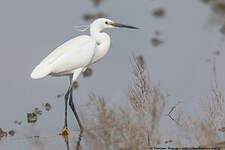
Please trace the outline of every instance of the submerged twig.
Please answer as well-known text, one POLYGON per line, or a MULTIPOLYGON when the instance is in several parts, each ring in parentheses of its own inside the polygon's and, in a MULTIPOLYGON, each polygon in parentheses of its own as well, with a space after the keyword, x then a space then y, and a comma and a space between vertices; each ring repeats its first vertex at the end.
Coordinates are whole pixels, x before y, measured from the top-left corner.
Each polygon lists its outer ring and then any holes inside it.
POLYGON ((84 130, 80 130, 79 138, 78 139, 77 143, 76 150, 79 150, 80 146, 80 143, 82 139, 83 131, 84 130))
POLYGON ((177 125, 182 126, 176 119, 171 116, 171 114, 175 109, 181 102, 182 101, 178 101, 170 110, 168 114, 167 114, 169 118, 177 124, 177 125))

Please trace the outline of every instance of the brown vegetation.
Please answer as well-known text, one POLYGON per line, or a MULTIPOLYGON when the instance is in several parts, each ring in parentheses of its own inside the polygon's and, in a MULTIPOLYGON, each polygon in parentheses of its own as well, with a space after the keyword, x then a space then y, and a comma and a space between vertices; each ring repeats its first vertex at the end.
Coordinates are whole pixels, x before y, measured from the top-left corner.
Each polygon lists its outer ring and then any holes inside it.
MULTIPOLYGON (((203 101, 203 106, 206 116, 194 118, 189 116, 181 115, 181 113, 177 112, 179 118, 172 118, 170 113, 175 110, 178 105, 174 105, 168 114, 168 118, 170 116, 171 121, 175 121, 177 127, 178 133, 176 133, 178 137, 182 137, 182 139, 170 139, 167 141, 162 141, 161 136, 159 132, 160 121, 166 104, 167 94, 163 93, 159 86, 152 85, 151 83, 149 74, 143 56, 133 57, 131 61, 133 69, 133 83, 129 86, 127 94, 128 100, 130 105, 125 107, 112 107, 107 104, 105 98, 101 96, 90 95, 90 105, 88 110, 92 113, 85 118, 86 122, 85 121, 86 129, 84 135, 85 147, 94 150, 107 150, 111 149, 126 150, 146 150, 153 146, 161 146, 163 143, 177 145, 177 146, 188 145, 196 147, 202 146, 207 147, 218 147, 223 148, 225 144, 223 133, 225 129, 225 113, 223 109, 224 103, 224 97, 221 91, 220 92, 216 79, 211 93, 207 100, 203 101), (187 140, 183 144, 183 139, 187 140)), ((215 65, 214 67, 214 72, 216 73, 215 65)))
POLYGON ((132 59, 132 62, 134 78, 132 85, 129 86, 127 94, 130 105, 124 108, 118 107, 113 108, 107 105, 104 97, 93 95, 95 94, 90 95, 91 105, 89 111, 92 110, 92 116, 90 116, 89 121, 85 123, 98 128, 95 130, 86 130, 84 137, 85 139, 85 145, 91 149, 111 149, 128 150, 148 149, 148 147, 153 145, 155 146, 160 144, 159 126, 159 122, 166 103, 166 97, 160 90, 159 86, 152 86, 150 81, 150 77, 145 65, 144 58, 140 56, 132 59))

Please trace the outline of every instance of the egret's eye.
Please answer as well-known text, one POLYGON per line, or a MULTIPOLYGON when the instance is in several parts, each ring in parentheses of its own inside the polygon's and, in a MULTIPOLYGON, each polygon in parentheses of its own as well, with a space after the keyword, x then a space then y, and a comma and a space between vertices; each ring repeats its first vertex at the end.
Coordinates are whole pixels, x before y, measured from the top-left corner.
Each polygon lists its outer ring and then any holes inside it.
POLYGON ((107 20, 105 23, 106 24, 108 24, 107 20))

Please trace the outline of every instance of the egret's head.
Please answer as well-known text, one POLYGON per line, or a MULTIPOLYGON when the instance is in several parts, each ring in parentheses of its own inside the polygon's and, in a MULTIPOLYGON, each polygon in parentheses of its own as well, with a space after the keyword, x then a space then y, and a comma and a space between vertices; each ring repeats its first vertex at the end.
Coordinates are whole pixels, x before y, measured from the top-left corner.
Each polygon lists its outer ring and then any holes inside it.
POLYGON ((139 29, 136 27, 130 26, 117 23, 114 22, 114 21, 104 18, 98 18, 100 19, 97 19, 91 24, 91 28, 95 28, 101 30, 105 29, 106 28, 126 28, 135 29, 139 29))

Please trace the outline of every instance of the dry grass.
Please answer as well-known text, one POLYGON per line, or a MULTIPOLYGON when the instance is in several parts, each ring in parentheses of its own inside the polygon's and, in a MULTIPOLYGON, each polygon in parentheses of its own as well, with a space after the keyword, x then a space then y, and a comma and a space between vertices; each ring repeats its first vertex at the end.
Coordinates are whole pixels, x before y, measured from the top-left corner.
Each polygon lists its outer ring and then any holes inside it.
POLYGON ((148 146, 158 145, 160 144, 159 127, 159 122, 166 103, 164 94, 162 94, 158 86, 152 86, 150 80, 149 74, 146 67, 143 57, 139 57, 137 58, 133 57, 131 61, 132 63, 134 78, 132 85, 129 86, 127 94, 128 100, 131 105, 125 108, 119 107, 110 107, 107 105, 104 97, 96 96, 93 94, 90 96, 91 104, 89 111, 91 110, 92 115, 90 119, 84 124, 91 124, 91 126, 99 127, 95 130, 86 130, 84 137, 85 139, 85 145, 90 149, 95 150, 107 150, 111 149, 126 150, 140 150, 148 149, 148 146))
MULTIPOLYGON (((162 141, 161 136, 169 136, 174 137, 174 135, 160 135, 159 130, 162 114, 166 105, 166 100, 167 96, 161 91, 159 86, 151 85, 150 76, 143 57, 139 56, 140 57, 133 57, 131 60, 133 71, 133 82, 128 88, 127 95, 127 99, 131 106, 123 107, 113 107, 107 104, 104 97, 93 95, 95 94, 90 95, 90 104, 88 111, 92 113, 85 118, 85 123, 97 128, 94 130, 87 130, 90 126, 86 126, 86 131, 84 136, 85 140, 85 147, 92 150, 109 150, 113 149, 120 150, 145 150, 149 149, 149 146, 162 146, 165 141, 162 141)), ((185 145, 196 146, 208 146, 206 147, 214 146, 225 147, 225 138, 223 134, 225 131, 225 112, 223 108, 224 106, 224 97, 222 92, 219 88, 216 78, 216 68, 214 63, 213 69, 215 76, 215 81, 210 95, 202 102, 205 116, 194 118, 190 116, 181 115, 181 112, 175 112, 178 114, 178 118, 172 118, 171 121, 175 121, 177 128, 177 139, 170 139, 167 143, 179 146, 185 145)), ((176 109, 177 105, 171 108, 176 109)))
POLYGON ((214 76, 215 80, 210 95, 205 99, 201 101, 205 116, 203 117, 199 117, 195 118, 192 116, 187 117, 185 116, 180 116, 185 119, 177 121, 182 125, 179 128, 180 132, 185 133, 183 137, 185 139, 189 142, 190 145, 195 146, 204 146, 208 147, 213 146, 218 146, 221 148, 225 148, 225 137, 223 133, 224 131, 225 133, 225 110, 223 109, 225 105, 224 104, 224 97, 223 93, 219 88, 218 83, 216 77, 216 68, 215 64, 213 64, 213 68, 214 76))

